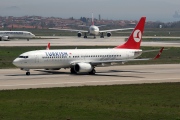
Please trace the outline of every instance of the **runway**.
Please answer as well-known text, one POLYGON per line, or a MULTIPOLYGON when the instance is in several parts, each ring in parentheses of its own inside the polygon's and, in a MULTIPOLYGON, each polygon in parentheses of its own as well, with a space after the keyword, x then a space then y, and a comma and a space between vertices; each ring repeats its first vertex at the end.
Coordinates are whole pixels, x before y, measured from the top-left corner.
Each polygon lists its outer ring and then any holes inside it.
MULTIPOLYGON (((94 39, 92 37, 86 38, 88 39, 81 38, 75 37, 77 36, 67 37, 55 37, 51 36, 47 37, 42 36, 41 39, 30 39, 30 41, 25 40, 25 39, 16 40, 6 41, 0 41, 0 46, 47 46, 47 45, 50 41, 52 47, 53 46, 116 46, 124 43, 125 42, 125 38, 128 38, 128 36, 118 37, 112 37, 106 38, 108 37, 102 38, 96 37, 98 38, 94 39)), ((159 41, 145 42, 143 40, 141 46, 149 46, 166 47, 180 47, 180 42, 176 41, 170 41, 166 42, 158 40, 159 41)), ((170 38, 180 38, 178 37, 167 37, 170 38)), ((150 37, 143 37, 146 38, 152 38, 150 37)), ((163 38, 168 38, 166 37, 160 37, 163 38)))
POLYGON ((81 86, 85 86, 94 85, 92 86, 101 85, 111 85, 132 84, 153 83, 174 82, 180 82, 180 76, 179 72, 180 68, 180 64, 160 64, 156 65, 123 65, 119 66, 103 67, 97 67, 96 70, 97 71, 96 75, 83 75, 85 74, 77 75, 71 75, 69 71, 69 69, 62 69, 58 71, 33 70, 31 70, 31 74, 30 76, 26 76, 24 71, 22 71, 18 69, 0 69, 0 90, 15 89, 20 89, 39 88, 60 87, 81 86))

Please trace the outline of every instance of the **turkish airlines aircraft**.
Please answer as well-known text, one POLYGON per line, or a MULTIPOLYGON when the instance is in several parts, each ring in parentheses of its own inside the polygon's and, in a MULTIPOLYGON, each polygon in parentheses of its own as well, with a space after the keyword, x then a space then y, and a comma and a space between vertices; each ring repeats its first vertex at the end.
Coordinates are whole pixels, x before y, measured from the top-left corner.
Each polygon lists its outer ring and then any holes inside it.
POLYGON ((144 52, 148 52, 153 51, 155 50, 145 51, 141 51, 140 46, 142 39, 142 34, 143 34, 146 17, 142 17, 130 36, 126 43, 117 46, 112 49, 64 49, 50 50, 50 42, 48 45, 46 49, 47 50, 38 50, 26 52, 22 54, 17 58, 13 61, 13 64, 23 70, 27 71, 25 75, 30 75, 29 69, 40 69, 55 70, 63 68, 70 68, 70 71, 72 74, 83 73, 95 74, 95 67, 102 66, 106 66, 123 64, 124 62, 133 61, 138 61, 155 59, 159 58, 163 50, 163 48, 159 51, 158 55, 154 58, 138 59, 134 59, 139 56, 144 52))
POLYGON ((30 32, 26 31, 0 31, 0 41, 13 39, 18 38, 24 38, 28 40, 29 42, 29 39, 35 37, 35 35, 30 32))
POLYGON ((117 29, 103 30, 99 30, 99 27, 105 26, 106 25, 96 26, 94 25, 94 21, 93 16, 92 14, 92 25, 90 26, 86 26, 84 27, 89 27, 89 29, 87 30, 82 30, 70 29, 66 29, 52 28, 48 28, 51 29, 56 30, 71 31, 78 32, 77 35, 79 37, 83 36, 82 35, 83 32, 84 34, 84 38, 87 38, 87 34, 94 36, 95 39, 97 35, 100 35, 100 38, 104 38, 104 33, 106 33, 107 37, 109 37, 113 34, 110 32, 124 30, 130 30, 135 28, 127 28, 117 29))

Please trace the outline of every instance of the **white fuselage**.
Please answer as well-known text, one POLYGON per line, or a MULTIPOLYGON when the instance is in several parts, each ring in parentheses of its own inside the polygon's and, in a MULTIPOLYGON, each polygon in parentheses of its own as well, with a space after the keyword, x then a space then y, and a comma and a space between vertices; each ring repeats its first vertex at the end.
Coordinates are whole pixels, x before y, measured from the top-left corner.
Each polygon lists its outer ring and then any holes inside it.
POLYGON ((92 35, 99 35, 99 28, 97 26, 93 25, 92 24, 89 28, 89 34, 92 35))
POLYGON ((24 38, 29 39, 35 37, 35 35, 30 32, 26 31, 0 31, 0 36, 1 40, 4 40, 16 38, 24 38))
POLYGON ((141 55, 142 51, 143 50, 135 49, 67 49, 63 49, 61 50, 39 50, 27 52, 22 54, 17 58, 13 61, 13 64, 20 68, 29 69, 41 69, 60 68, 70 68, 73 64, 78 63, 88 63, 95 62, 112 61, 112 64, 114 60, 124 60, 133 59, 141 55))

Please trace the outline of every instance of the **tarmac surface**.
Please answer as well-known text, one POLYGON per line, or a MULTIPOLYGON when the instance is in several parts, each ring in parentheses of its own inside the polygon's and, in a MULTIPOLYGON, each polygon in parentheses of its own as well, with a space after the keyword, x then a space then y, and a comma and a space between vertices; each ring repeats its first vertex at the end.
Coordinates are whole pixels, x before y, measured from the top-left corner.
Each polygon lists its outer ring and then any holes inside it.
MULTIPOLYGON (((0 69, 0 90, 13 89, 23 89, 36 88, 59 87, 81 86, 96 85, 104 85, 127 84, 137 84, 150 83, 173 82, 180 82, 180 64, 160 64, 156 65, 126 65, 106 67, 96 67, 97 75, 87 75, 83 74, 77 75, 70 75, 69 69, 56 71, 35 70, 31 70, 31 76, 26 76, 24 71, 17 69, 0 69)), ((3 46, 47 46, 47 43, 51 42, 51 46, 96 46, 94 45, 101 46, 116 46, 125 42, 126 37, 122 37, 98 38, 94 39, 90 37, 86 39, 82 38, 78 38, 74 36, 72 37, 53 37, 49 36, 49 37, 42 36, 41 39, 32 39, 28 41, 24 39, 7 41, 0 41, 0 47, 3 46)), ((180 42, 176 41, 171 41, 165 42, 158 40, 159 41, 147 42, 142 42, 142 46, 148 46, 169 47, 180 47, 180 42)), ((180 38, 180 37, 160 37, 163 38, 180 38)), ((143 37, 146 38, 152 38, 150 37, 143 37)))
POLYGON ((83 74, 77 75, 71 75, 69 69, 62 69, 57 71, 35 70, 31 70, 31 74, 30 76, 26 76, 24 71, 22 71, 18 69, 0 69, 0 90, 15 89, 19 89, 40 88, 63 87, 80 86, 87 86, 94 85, 92 86, 101 85, 109 85, 134 84, 153 83, 174 82, 180 82, 180 64, 160 64, 156 65, 123 65, 117 66, 103 67, 99 67, 95 68, 97 72, 96 75, 87 75, 83 74))
MULTIPOLYGON (((91 37, 86 38, 88 39, 81 38, 75 37, 77 36, 67 37, 63 37, 45 36, 41 36, 40 39, 30 39, 30 41, 24 40, 26 39, 21 39, 17 40, 17 39, 9 41, 0 41, 0 46, 47 46, 47 45, 50 41, 52 47, 53 46, 116 46, 124 43, 125 42, 125 38, 129 38, 125 36, 121 37, 112 37, 106 38, 108 37, 103 38, 99 38, 99 36, 95 39, 91 37)), ((166 42, 159 40, 155 41, 147 42, 142 41, 141 47, 142 46, 150 46, 167 47, 180 47, 180 42, 176 41, 170 41, 166 42)), ((180 37, 157 37, 162 39, 165 38, 175 38, 180 39, 180 37)), ((152 36, 153 37, 142 37, 145 38, 156 38, 152 36)))

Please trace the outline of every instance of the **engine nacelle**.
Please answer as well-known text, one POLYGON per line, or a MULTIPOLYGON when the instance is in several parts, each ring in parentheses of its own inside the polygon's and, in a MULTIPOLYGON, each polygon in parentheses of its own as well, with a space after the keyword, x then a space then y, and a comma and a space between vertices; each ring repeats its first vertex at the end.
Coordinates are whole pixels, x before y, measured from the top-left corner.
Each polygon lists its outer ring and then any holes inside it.
POLYGON ((107 37, 109 37, 113 34, 110 32, 109 32, 107 33, 107 37))
POLYGON ((8 40, 10 38, 7 36, 3 36, 2 35, 1 40, 8 40))
POLYGON ((80 37, 82 36, 82 33, 80 32, 78 32, 77 36, 80 37))
POLYGON ((79 73, 88 72, 92 71, 93 68, 91 64, 87 63, 77 63, 74 67, 75 72, 79 73))

